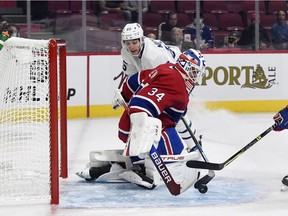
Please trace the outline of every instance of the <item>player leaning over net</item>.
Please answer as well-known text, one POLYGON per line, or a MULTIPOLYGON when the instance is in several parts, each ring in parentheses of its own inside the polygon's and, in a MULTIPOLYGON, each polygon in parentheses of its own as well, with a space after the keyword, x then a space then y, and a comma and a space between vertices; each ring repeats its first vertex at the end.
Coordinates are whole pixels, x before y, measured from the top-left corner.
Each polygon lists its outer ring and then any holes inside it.
MULTIPOLYGON (((286 107, 278 112, 273 118, 277 126, 273 129, 276 131, 281 131, 285 129, 288 129, 288 106, 286 106, 286 107)), ((283 176, 282 182, 284 185, 282 189, 283 190, 287 190, 288 188, 288 176, 287 174, 284 178, 283 176)))
MULTIPOLYGON (((180 137, 175 128, 181 117, 186 113, 189 100, 189 94, 194 86, 203 75, 205 70, 205 61, 200 51, 189 49, 179 56, 177 63, 169 63, 163 64, 153 69, 141 71, 128 77, 127 81, 124 83, 121 94, 118 95, 117 103, 125 108, 119 122, 119 137, 126 145, 123 151, 92 152, 90 154, 90 161, 88 168, 76 174, 79 176, 88 180, 109 181, 122 179, 148 189, 154 189, 160 182, 160 177, 156 169, 148 155, 154 145, 160 155, 165 155, 176 156, 183 155, 183 157, 195 160, 201 160, 199 151, 191 151, 184 141, 180 137)), ((167 164, 168 169, 184 191, 194 184, 198 177, 198 170, 187 168, 185 161, 179 161, 167 164)))
MULTIPOLYGON (((121 36, 122 37, 121 44, 122 42, 121 56, 123 60, 123 64, 122 69, 126 76, 130 76, 138 72, 143 70, 152 69, 160 65, 169 62, 175 64, 181 52, 176 46, 173 50, 169 47, 159 40, 154 40, 144 36, 142 27, 137 23, 130 23, 125 26, 122 31, 121 36)), ((191 150, 195 145, 192 139, 183 122, 179 121, 177 125, 177 130, 180 135, 184 140, 191 150)), ((196 131, 186 113, 183 117, 189 125, 194 133, 196 131)), ((192 86, 189 86, 189 80, 187 83, 192 92, 192 86)), ((171 82, 168 79, 167 82, 171 82)))

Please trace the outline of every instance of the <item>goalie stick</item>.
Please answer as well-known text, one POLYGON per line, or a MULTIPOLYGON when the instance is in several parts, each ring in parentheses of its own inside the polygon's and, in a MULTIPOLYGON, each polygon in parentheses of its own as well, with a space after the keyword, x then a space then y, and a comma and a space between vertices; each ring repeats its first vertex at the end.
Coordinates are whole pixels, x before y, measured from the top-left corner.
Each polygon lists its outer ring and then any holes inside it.
POLYGON ((170 173, 167 167, 161 158, 156 149, 154 145, 152 145, 152 147, 149 153, 149 155, 154 165, 164 182, 167 188, 172 195, 176 196, 180 194, 181 192, 181 186, 175 182, 173 177, 170 173))
MULTIPOLYGON (((207 174, 200 179, 194 184, 194 188, 199 190, 200 193, 206 193, 208 189, 207 186, 208 183, 214 178, 215 174, 216 173, 212 170, 209 170, 207 174)), ((196 138, 194 134, 188 124, 184 118, 185 117, 181 117, 181 119, 183 122, 185 126, 193 140, 196 146, 205 162, 208 162, 208 159, 203 150, 202 147, 196 138)))
POLYGON ((113 81, 116 81, 119 77, 120 79, 120 81, 118 85, 118 89, 121 89, 123 85, 123 84, 127 78, 127 76, 122 70, 118 75, 113 78, 113 81))
POLYGON ((259 141, 266 135, 273 130, 276 126, 276 124, 274 124, 259 135, 249 143, 241 149, 228 159, 222 163, 213 163, 200 161, 192 160, 186 162, 186 164, 188 167, 195 168, 203 169, 216 170, 221 170, 232 162, 246 151, 255 144, 259 141))

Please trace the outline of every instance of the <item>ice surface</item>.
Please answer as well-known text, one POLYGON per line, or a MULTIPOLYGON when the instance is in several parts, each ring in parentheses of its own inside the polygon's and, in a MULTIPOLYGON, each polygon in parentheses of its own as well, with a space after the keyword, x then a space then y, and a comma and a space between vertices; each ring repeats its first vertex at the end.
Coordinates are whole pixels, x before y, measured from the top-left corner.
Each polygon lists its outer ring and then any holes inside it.
MULTIPOLYGON (((288 191, 281 192, 281 179, 288 174, 288 131, 270 133, 221 171, 216 171, 216 176, 208 185, 208 191, 205 195, 192 188, 177 197, 171 196, 165 186, 159 187, 152 191, 145 190, 129 183, 101 184, 85 182, 74 174, 84 168, 89 159, 89 151, 96 150, 122 148, 123 144, 117 139, 117 128, 118 118, 104 118, 102 119, 93 119, 71 120, 68 125, 69 157, 69 178, 60 182, 60 204, 52 206, 48 204, 15 204, 9 206, 0 204, 0 215, 26 216, 55 215, 72 216, 77 215, 81 216, 104 215, 130 216, 141 215, 149 216, 161 215, 170 216, 174 215, 221 216, 232 216, 245 215, 254 216, 288 215, 288 191)), ((211 111, 197 108, 189 114, 197 129, 197 134, 203 134, 203 148, 210 162, 223 162, 264 131, 273 124, 272 117, 275 113, 253 114, 237 114, 224 111, 211 111)), ((204 169, 203 174, 207 173, 204 169)))

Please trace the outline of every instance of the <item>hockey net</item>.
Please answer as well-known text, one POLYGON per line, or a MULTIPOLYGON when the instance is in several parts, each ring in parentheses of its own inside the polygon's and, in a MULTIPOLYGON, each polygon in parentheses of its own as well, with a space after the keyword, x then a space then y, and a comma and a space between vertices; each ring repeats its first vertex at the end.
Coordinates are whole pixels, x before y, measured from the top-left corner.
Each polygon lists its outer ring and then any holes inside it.
POLYGON ((12 201, 50 201, 51 204, 59 204, 59 176, 67 178, 67 148, 66 81, 66 46, 65 41, 57 40, 36 40, 20 38, 11 38, 6 41, 4 46, 0 52, 0 199, 1 203, 8 203, 12 201))

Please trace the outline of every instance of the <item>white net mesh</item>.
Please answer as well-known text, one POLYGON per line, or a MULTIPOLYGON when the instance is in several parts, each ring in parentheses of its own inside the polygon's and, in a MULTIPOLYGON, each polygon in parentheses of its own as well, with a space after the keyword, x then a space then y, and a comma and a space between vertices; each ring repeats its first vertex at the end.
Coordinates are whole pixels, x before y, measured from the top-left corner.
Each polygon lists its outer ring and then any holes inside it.
POLYGON ((0 201, 5 200, 29 200, 50 199, 50 165, 49 158, 50 132, 49 119, 50 115, 49 110, 49 59, 48 50, 49 40, 31 40, 20 38, 10 38, 5 44, 3 48, 0 52, 0 201))

